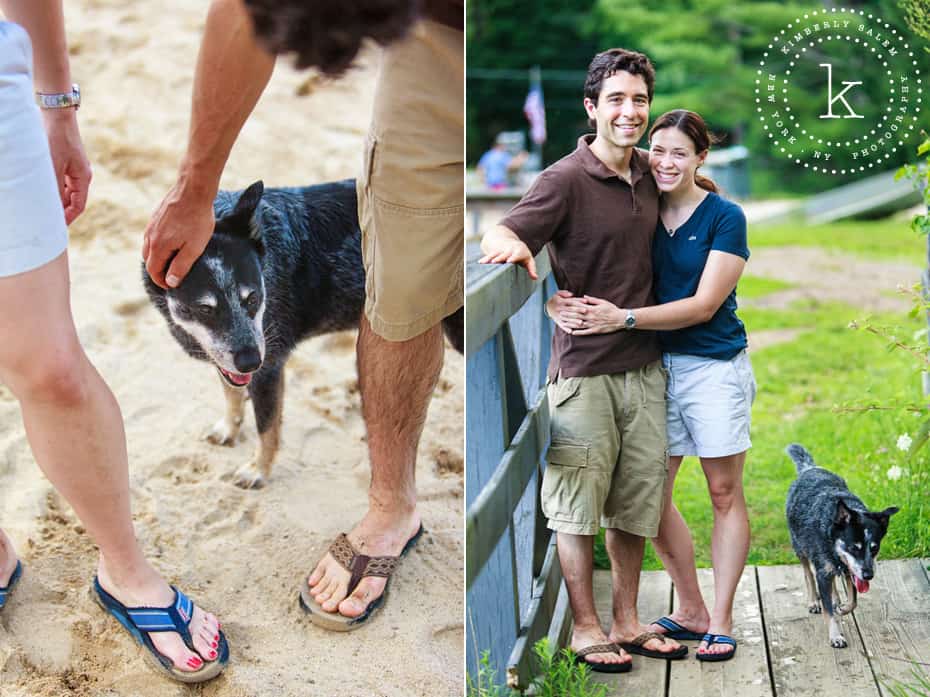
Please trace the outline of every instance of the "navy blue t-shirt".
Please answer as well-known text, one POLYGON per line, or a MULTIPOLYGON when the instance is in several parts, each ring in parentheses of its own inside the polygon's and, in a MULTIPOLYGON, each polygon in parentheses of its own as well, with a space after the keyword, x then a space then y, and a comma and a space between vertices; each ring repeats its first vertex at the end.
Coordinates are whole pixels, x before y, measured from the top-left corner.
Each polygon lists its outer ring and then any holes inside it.
MULTIPOLYGON (((670 236, 660 217, 653 242, 653 261, 656 302, 661 304, 693 296, 696 292, 710 251, 717 250, 733 254, 748 260, 750 254, 747 244, 747 231, 744 213, 738 205, 710 192, 694 211, 690 218, 670 236)), ((734 289, 708 322, 681 329, 657 332, 663 352, 688 354, 728 361, 748 345, 744 325, 736 315, 737 303, 734 289)))

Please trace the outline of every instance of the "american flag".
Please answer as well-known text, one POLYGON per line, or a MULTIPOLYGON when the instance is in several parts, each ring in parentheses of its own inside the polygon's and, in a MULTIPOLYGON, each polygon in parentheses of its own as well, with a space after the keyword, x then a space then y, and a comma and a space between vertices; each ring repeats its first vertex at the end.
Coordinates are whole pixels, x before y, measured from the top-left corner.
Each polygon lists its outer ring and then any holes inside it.
POLYGON ((543 144, 546 140, 546 127, 545 110, 542 90, 540 84, 536 84, 531 87, 524 104, 524 112, 530 124, 530 134, 533 142, 539 145, 543 144))

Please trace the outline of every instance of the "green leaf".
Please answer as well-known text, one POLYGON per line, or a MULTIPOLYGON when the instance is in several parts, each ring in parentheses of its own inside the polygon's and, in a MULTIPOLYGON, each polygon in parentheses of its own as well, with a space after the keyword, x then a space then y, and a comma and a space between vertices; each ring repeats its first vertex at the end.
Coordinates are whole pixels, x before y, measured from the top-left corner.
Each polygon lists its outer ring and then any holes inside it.
POLYGON ((927 419, 921 424, 908 452, 908 459, 912 458, 915 453, 925 444, 930 436, 930 419, 927 419))

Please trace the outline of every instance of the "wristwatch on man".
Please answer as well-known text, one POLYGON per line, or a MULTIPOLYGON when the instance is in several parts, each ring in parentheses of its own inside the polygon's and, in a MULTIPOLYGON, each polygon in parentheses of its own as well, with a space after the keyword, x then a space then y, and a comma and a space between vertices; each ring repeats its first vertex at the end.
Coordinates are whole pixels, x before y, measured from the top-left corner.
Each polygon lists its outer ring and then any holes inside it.
POLYGON ((633 329, 636 323, 636 319, 634 314, 632 310, 628 310, 624 324, 626 329, 633 329))
POLYGON ((73 108, 78 109, 81 103, 81 96, 79 84, 73 83, 71 92, 63 93, 47 93, 37 92, 36 97, 39 107, 45 110, 73 108))

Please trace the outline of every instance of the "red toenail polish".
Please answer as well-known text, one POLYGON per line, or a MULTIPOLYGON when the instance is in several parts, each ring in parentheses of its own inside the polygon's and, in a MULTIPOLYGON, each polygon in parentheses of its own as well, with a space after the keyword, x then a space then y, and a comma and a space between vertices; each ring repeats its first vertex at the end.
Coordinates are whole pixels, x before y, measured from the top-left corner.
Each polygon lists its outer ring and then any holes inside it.
POLYGON ((215 640, 212 644, 212 648, 216 649, 218 646, 218 644, 215 640))
POLYGON ((211 650, 210 657, 213 658, 217 655, 216 652, 217 651, 212 651, 211 650))

